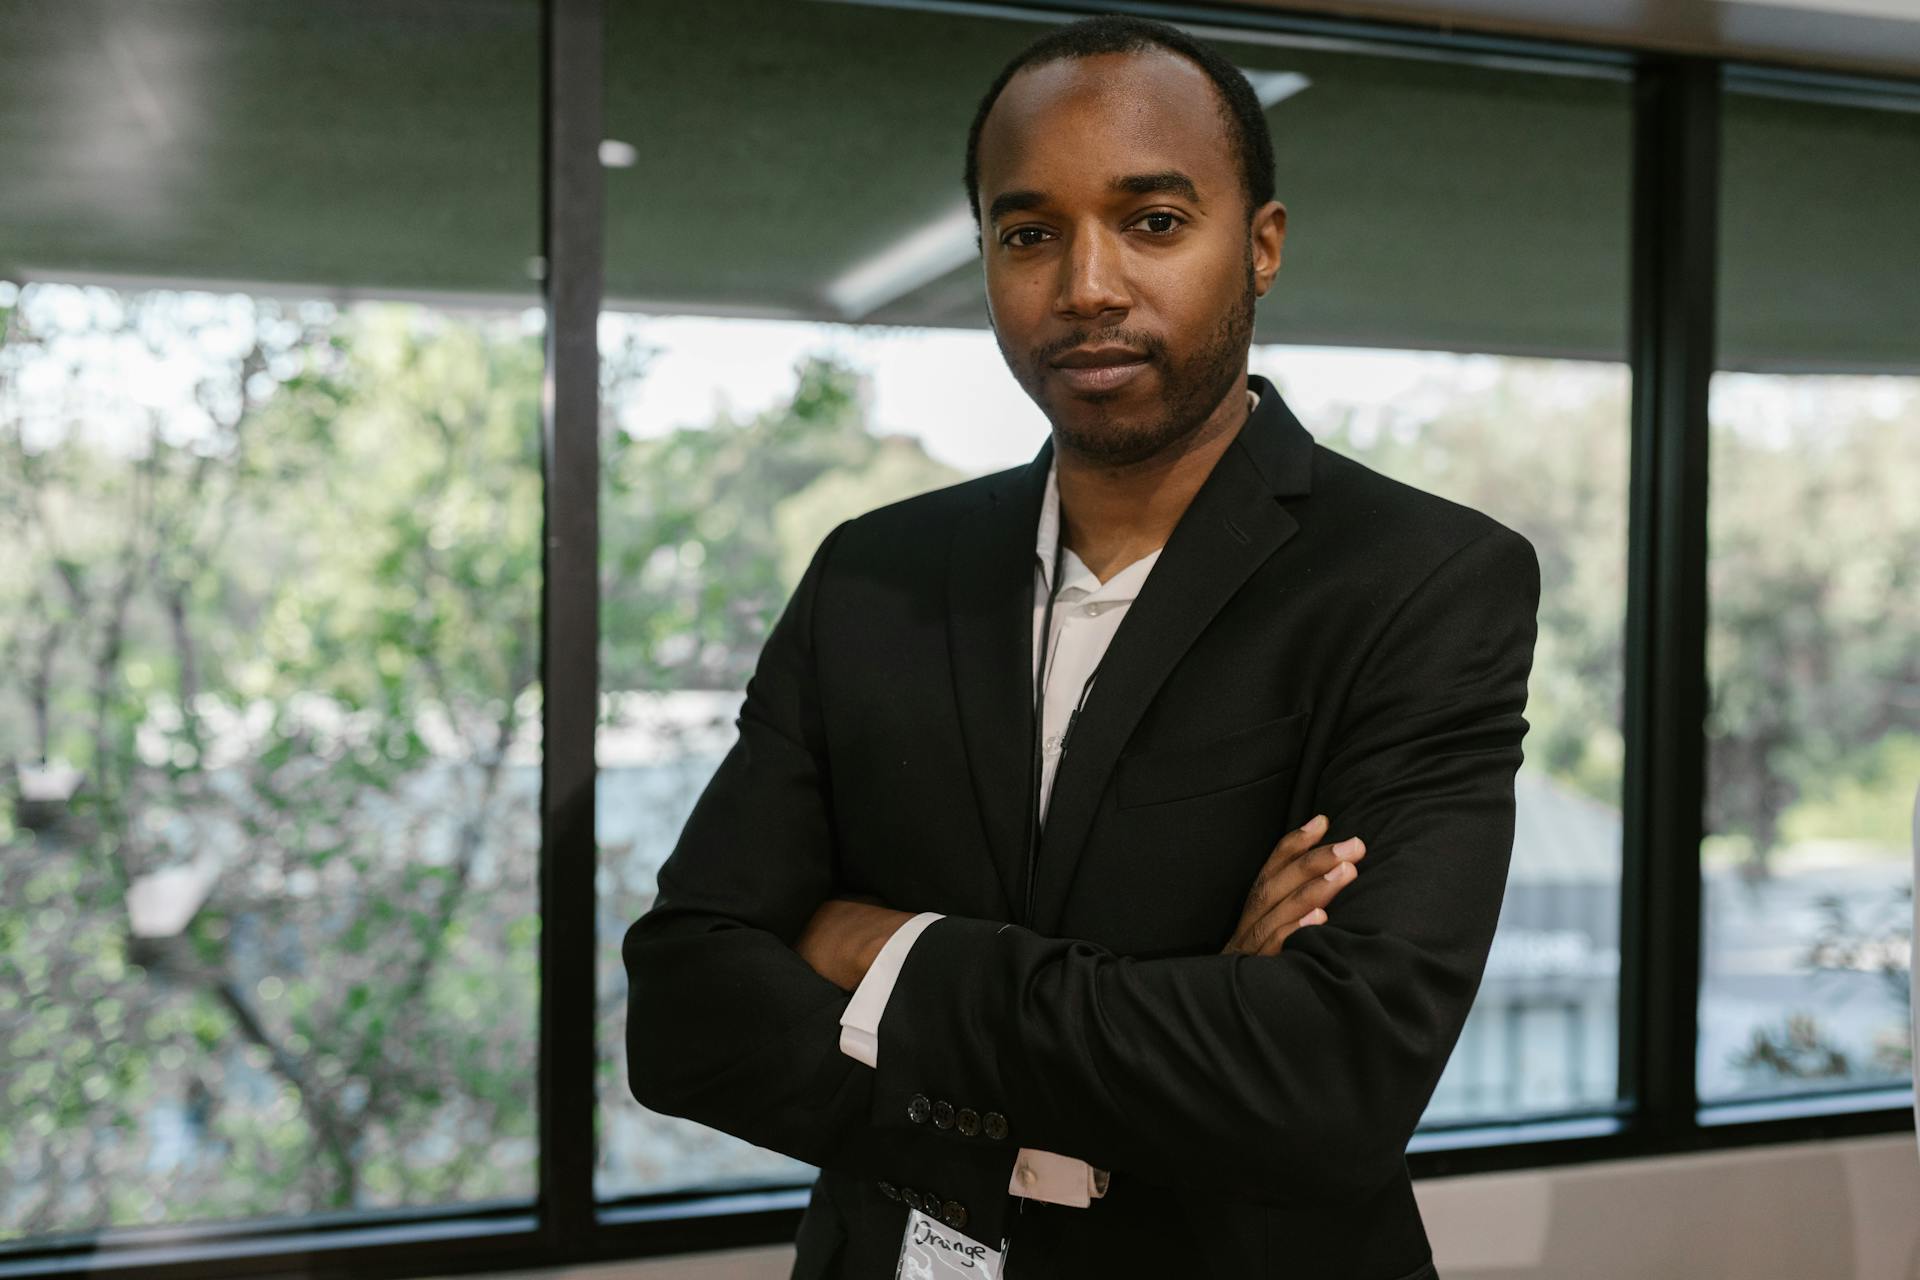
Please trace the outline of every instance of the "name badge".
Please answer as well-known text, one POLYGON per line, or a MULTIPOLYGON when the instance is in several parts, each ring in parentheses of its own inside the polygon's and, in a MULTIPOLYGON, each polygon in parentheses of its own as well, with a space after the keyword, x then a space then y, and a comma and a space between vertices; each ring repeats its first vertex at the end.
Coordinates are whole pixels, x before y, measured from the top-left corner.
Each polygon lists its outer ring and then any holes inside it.
POLYGON ((916 1209, 910 1208, 894 1280, 1001 1280, 1003 1251, 994 1250, 916 1209))

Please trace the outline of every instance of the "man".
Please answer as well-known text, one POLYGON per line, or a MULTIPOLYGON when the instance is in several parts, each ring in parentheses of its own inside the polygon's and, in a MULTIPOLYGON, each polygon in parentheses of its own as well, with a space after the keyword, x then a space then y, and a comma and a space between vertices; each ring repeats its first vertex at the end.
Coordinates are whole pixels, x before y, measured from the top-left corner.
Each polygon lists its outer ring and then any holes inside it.
POLYGON ((1485 515, 1395 482, 1314 443, 1268 382, 1245 372, 1256 304, 1278 272, 1285 227, 1263 114, 1246 80, 1217 54, 1163 24, 1102 17, 1056 30, 1021 53, 988 91, 969 137, 967 166, 993 328, 1009 367, 1053 427, 1032 463, 870 511, 825 537, 765 646, 726 756, 659 875, 659 900, 626 936, 631 1089, 651 1109, 694 1119, 822 1168, 798 1233, 794 1277, 956 1273, 1033 1278, 1147 1275, 1427 1280, 1436 1276, 1403 1155, 1477 992, 1504 893, 1540 583, 1529 542, 1485 515))

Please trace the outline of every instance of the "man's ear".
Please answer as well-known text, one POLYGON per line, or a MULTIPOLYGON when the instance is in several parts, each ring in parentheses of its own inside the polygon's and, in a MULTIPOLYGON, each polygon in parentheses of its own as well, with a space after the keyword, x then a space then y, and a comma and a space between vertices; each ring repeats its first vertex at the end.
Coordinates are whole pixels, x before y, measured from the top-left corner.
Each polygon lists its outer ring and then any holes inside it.
POLYGON ((1256 295, 1264 297, 1281 265, 1282 249, 1286 227, 1286 208, 1280 201, 1269 201, 1255 212, 1249 229, 1254 270, 1256 295))

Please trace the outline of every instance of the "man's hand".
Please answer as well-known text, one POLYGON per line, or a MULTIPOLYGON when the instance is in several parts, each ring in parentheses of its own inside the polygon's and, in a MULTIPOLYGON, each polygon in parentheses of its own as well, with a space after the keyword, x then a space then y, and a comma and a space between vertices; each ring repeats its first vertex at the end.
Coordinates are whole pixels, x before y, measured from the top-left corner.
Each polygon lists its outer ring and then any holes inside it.
POLYGON ((1222 954, 1277 955, 1287 937, 1297 929, 1325 922, 1325 904, 1358 875, 1357 860, 1365 855, 1364 843, 1357 837, 1333 844, 1312 847, 1312 841, 1325 832, 1326 815, 1317 815, 1306 824, 1282 838, 1255 879, 1234 934, 1222 954))
POLYGON ((865 976, 885 942, 916 913, 890 909, 873 895, 853 895, 825 900, 812 915, 793 948, 818 973, 848 992, 854 990, 865 976))

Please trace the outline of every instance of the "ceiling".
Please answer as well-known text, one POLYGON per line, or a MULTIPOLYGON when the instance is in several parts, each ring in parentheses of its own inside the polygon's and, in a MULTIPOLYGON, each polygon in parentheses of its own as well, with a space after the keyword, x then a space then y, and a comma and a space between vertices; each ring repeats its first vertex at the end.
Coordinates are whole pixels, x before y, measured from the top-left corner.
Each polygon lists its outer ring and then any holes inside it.
MULTIPOLYGON (((1003 63, 1042 29, 1030 23, 846 5, 727 0, 646 15, 616 9, 610 36, 607 129, 659 163, 609 175, 608 294, 680 305, 690 300, 772 314, 833 315, 831 285, 946 218, 960 217, 962 248, 972 246, 961 178, 965 134, 979 96, 1003 63), (659 175, 698 175, 698 182, 659 182, 659 175), (716 30, 751 34, 722 41, 716 30)), ((1270 108, 1281 197, 1290 211, 1283 272, 1259 311, 1261 339, 1619 356, 1625 351, 1628 87, 1622 80, 1492 71, 1425 59, 1383 58, 1253 43, 1220 45, 1246 71, 1304 75, 1307 85, 1270 108)), ((980 266, 970 251, 952 269, 858 317, 876 323, 985 325, 980 266)))
POLYGON ((239 0, 69 0, 0 2, 0 271, 54 275, 75 272, 325 286, 381 286, 424 291, 491 291, 538 296, 526 264, 538 251, 539 149, 539 12, 536 0, 303 0, 296 4, 260 4, 239 0))
MULTIPOLYGON (((296 6, 201 0, 0 5, 0 275, 225 284, 246 288, 495 301, 538 298, 538 0, 307 0, 296 6)), ((975 13, 794 0, 627 4, 609 3, 605 134, 634 148, 635 164, 607 172, 607 297, 613 306, 918 325, 982 326, 986 315, 960 179, 964 134, 980 90, 1039 26, 975 13)), ((1249 37, 1217 41, 1266 93, 1289 229, 1283 271, 1260 309, 1259 340, 1624 358, 1627 309, 1630 85, 1616 70, 1403 56, 1249 37)), ((1920 240, 1911 211, 1920 201, 1920 114, 1735 95, 1727 98, 1722 335, 1727 365, 1920 369, 1920 240)))
POLYGON ((1687 53, 1905 77, 1920 77, 1920 0, 1580 0, 1575 4, 1564 0, 1242 0, 1252 6, 1346 18, 1363 17, 1452 30, 1541 37, 1619 47, 1687 53))

